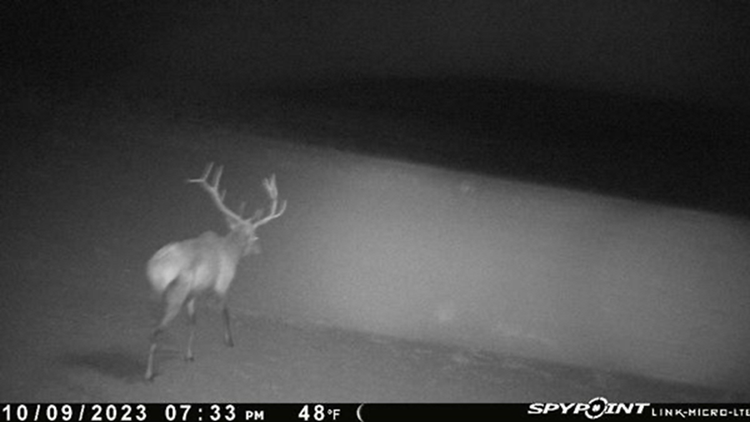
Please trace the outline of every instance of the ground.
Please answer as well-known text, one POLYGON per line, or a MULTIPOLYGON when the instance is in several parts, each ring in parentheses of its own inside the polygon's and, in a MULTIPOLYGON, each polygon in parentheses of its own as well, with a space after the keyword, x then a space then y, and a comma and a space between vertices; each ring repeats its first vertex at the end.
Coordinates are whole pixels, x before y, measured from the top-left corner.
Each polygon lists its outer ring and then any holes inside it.
MULTIPOLYGON (((1 249, 3 293, 0 299, 0 402, 477 402, 586 401, 601 395, 612 401, 664 402, 710 402, 743 400, 724 391, 646 379, 626 374, 566 366, 526 358, 349 330, 303 320, 259 313, 236 312, 233 316, 235 347, 227 348, 222 341, 221 320, 214 303, 209 301, 199 307, 195 362, 182 360, 187 337, 186 318, 182 314, 164 336, 156 358, 157 374, 152 382, 143 380, 150 332, 159 315, 158 303, 150 297, 142 266, 167 237, 158 234, 146 240, 142 234, 151 230, 140 222, 155 219, 147 211, 126 217, 116 213, 128 203, 156 198, 160 186, 173 186, 183 167, 173 169, 173 177, 156 181, 139 198, 135 190, 107 197, 109 179, 87 181, 93 167, 119 166, 122 160, 146 161, 146 157, 177 149, 168 136, 160 137, 167 147, 147 142, 134 152, 126 146, 104 148, 123 149, 118 157, 98 156, 95 164, 79 165, 72 156, 43 154, 45 148, 81 148, 75 137, 111 136, 125 139, 143 137, 155 123, 124 118, 98 117, 95 127, 108 127, 109 132, 93 129, 88 121, 75 122, 82 109, 73 107, 61 111, 64 129, 52 124, 39 128, 32 123, 17 126, 13 135, 44 142, 15 157, 13 172, 6 181, 19 208, 2 222, 13 234, 1 249), (71 199, 48 196, 44 194, 53 190, 71 190, 71 199), (73 195, 92 188, 88 195, 73 195)), ((199 122, 158 112, 149 118, 170 122, 173 137, 189 134, 191 125, 212 126, 211 117, 199 122)), ((181 153, 200 164, 200 149, 192 143, 181 153)), ((143 179, 132 183, 142 187, 156 169, 137 170, 143 179)), ((181 156, 171 156, 162 161, 167 168, 181 156)), ((238 277, 247 277, 243 266, 238 277)), ((137 120, 149 113, 141 111, 137 120)))

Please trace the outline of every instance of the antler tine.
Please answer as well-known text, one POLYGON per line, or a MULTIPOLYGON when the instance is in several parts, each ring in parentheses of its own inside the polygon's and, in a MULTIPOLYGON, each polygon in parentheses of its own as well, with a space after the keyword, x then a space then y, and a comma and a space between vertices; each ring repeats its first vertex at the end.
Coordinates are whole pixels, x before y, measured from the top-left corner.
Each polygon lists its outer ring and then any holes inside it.
POLYGON ((275 179, 275 174, 272 174, 270 178, 264 178, 263 183, 265 188, 269 193, 269 195, 273 198, 277 197, 277 193, 278 195, 275 179))
MULTIPOLYGON (((271 200, 271 206, 270 213, 265 217, 257 221, 252 223, 255 227, 257 227, 264 224, 280 216, 285 212, 287 203, 286 200, 282 202, 281 208, 277 210, 278 204, 278 192, 275 179, 275 174, 272 174, 270 178, 264 179, 263 184, 271 200)), ((256 212, 257 217, 263 214, 256 212)))
MULTIPOLYGON (((220 179, 222 175, 223 171, 223 166, 219 166, 216 173, 215 173, 213 185, 214 187, 218 188, 219 182, 220 184, 220 179)), ((213 165, 213 163, 210 164, 213 165)))
POLYGON ((214 163, 212 162, 207 165, 207 166, 202 176, 198 179, 186 179, 186 183, 198 183, 205 182, 210 174, 214 163))
POLYGON ((208 178, 213 168, 213 163, 210 163, 207 167, 202 177, 198 179, 187 179, 188 183, 198 183, 202 188, 208 192, 216 206, 226 217, 236 221, 242 221, 242 218, 228 208, 223 202, 226 194, 226 189, 219 193, 219 183, 223 170, 223 166, 219 166, 213 178, 213 183, 208 183, 208 178))

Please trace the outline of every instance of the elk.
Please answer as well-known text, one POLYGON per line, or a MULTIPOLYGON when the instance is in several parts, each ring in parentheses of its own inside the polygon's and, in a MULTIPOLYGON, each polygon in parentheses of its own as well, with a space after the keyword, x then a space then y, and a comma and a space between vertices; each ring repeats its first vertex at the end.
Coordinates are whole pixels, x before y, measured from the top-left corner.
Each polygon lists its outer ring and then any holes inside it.
POLYGON ((147 277, 153 289, 161 298, 164 308, 163 316, 151 335, 145 378, 150 381, 154 375, 154 355, 157 349, 158 336, 186 305, 189 320, 190 330, 185 359, 191 362, 194 358, 192 348, 196 326, 195 304, 196 298, 213 293, 219 300, 224 323, 224 340, 228 347, 234 346, 230 325, 230 314, 227 302, 227 294, 235 275, 239 261, 247 255, 260 253, 256 233, 257 228, 281 216, 286 209, 286 200, 278 207, 278 194, 274 175, 263 180, 263 185, 271 201, 269 213, 263 217, 263 210, 259 208, 252 217, 246 219, 242 217, 244 202, 238 215, 224 204, 226 191, 218 192, 223 168, 219 167, 213 177, 213 182, 208 182, 214 166, 211 162, 199 179, 188 179, 185 183, 195 183, 208 193, 212 201, 225 218, 230 231, 223 238, 210 230, 196 238, 168 244, 156 252, 148 262, 146 269, 147 277))

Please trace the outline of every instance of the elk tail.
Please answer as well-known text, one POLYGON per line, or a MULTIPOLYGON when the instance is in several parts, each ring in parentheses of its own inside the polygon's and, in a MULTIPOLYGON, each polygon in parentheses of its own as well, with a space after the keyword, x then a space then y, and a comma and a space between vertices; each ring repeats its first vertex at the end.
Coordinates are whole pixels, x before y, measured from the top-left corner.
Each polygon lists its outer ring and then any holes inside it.
POLYGON ((160 298, 167 289, 178 277, 183 265, 180 249, 177 243, 172 243, 161 248, 148 262, 146 271, 148 279, 152 289, 154 298, 160 298))

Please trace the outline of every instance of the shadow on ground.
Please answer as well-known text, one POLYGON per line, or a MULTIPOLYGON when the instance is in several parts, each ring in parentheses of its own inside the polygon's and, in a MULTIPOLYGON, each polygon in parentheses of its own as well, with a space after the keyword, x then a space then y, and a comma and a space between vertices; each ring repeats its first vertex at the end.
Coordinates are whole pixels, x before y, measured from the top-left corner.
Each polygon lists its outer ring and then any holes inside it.
MULTIPOLYGON (((63 354, 60 359, 60 363, 64 366, 74 370, 78 369, 94 371, 101 375, 129 383, 134 383, 143 381, 143 377, 145 365, 145 354, 142 356, 136 356, 131 351, 114 349, 98 350, 82 353, 80 352, 63 354)), ((160 358, 164 359, 166 354, 177 356, 177 351, 171 352, 163 351, 160 358)))

